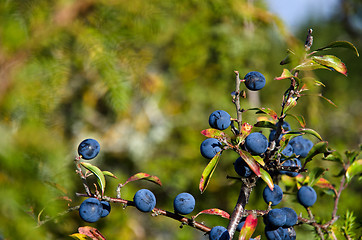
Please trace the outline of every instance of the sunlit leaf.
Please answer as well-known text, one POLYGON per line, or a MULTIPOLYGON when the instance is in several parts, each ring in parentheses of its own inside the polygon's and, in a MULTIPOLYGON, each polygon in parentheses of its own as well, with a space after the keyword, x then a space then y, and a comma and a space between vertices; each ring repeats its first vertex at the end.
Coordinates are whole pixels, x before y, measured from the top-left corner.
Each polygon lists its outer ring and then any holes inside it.
POLYGON ((201 135, 202 134, 207 137, 210 138, 224 137, 227 135, 222 131, 217 129, 209 128, 211 129, 206 129, 201 131, 201 135))
POLYGON ((242 150, 239 153, 240 157, 246 162, 251 170, 259 177, 261 176, 260 169, 261 169, 260 166, 249 152, 242 150))
POLYGON ((331 153, 330 150, 327 149, 328 143, 329 142, 323 141, 316 143, 309 152, 305 159, 305 162, 307 162, 311 161, 313 157, 321 153, 326 154, 331 153))
POLYGON ((162 184, 160 180, 157 176, 153 176, 149 174, 145 173, 138 173, 127 179, 127 180, 123 185, 123 186, 130 182, 140 180, 145 180, 153 182, 161 186, 162 186, 162 184))
POLYGON ((244 224, 241 230, 240 229, 239 240, 246 240, 250 239, 256 228, 258 222, 256 214, 249 214, 246 219, 244 224))
POLYGON ((253 156, 254 160, 260 164, 261 166, 265 166, 265 163, 262 157, 258 156, 253 156))
POLYGON ((309 183, 308 185, 312 186, 316 186, 320 188, 324 188, 331 189, 335 191, 335 187, 326 179, 321 177, 316 181, 315 181, 313 185, 310 184, 310 179, 308 175, 306 179, 305 178, 305 183, 309 183))
POLYGON ((308 185, 312 187, 313 187, 313 186, 319 179, 323 174, 325 171, 325 169, 323 168, 317 167, 313 169, 309 174, 309 181, 308 185))
POLYGON ((322 98, 335 107, 337 107, 337 106, 334 102, 329 99, 325 97, 321 94, 318 94, 318 96, 322 98))
POLYGON ((297 120, 301 127, 304 128, 305 128, 306 124, 304 117, 300 115, 301 116, 297 116, 292 114, 287 114, 287 116, 290 116, 297 120))
POLYGON ((211 209, 207 209, 200 212, 191 218, 194 219, 200 215, 201 214, 215 215, 220 216, 224 218, 228 219, 230 218, 230 214, 220 209, 215 208, 211 209))
POLYGON ((273 118, 275 120, 279 119, 278 118, 277 113, 273 110, 269 108, 252 108, 247 110, 257 110, 257 112, 255 113, 259 114, 261 113, 266 114, 273 118))
POLYGON ((307 128, 303 128, 299 130, 301 131, 299 132, 309 134, 314 136, 320 140, 322 141, 323 140, 319 133, 312 129, 307 128))
POLYGON ((93 227, 87 226, 83 227, 79 227, 78 229, 78 232, 81 234, 83 234, 89 237, 93 240, 106 240, 106 239, 99 231, 99 230, 93 227))
POLYGON ((202 194, 206 189, 216 168, 217 164, 218 164, 221 152, 220 150, 213 158, 212 158, 204 170, 201 177, 199 185, 199 190, 200 190, 202 194))
POLYGON ((347 69, 344 63, 337 57, 333 55, 325 55, 323 56, 313 56, 312 59, 316 62, 320 64, 329 68, 331 68, 338 72, 343 73, 341 74, 347 75, 347 69))
POLYGON ((75 234, 69 235, 69 236, 75 239, 80 240, 89 240, 93 238, 91 238, 86 235, 78 233, 73 233, 75 234))
POLYGON ((362 173, 362 159, 361 159, 354 161, 348 168, 346 172, 347 182, 350 182, 351 180, 354 176, 362 173))
POLYGON ((239 138, 239 142, 243 141, 251 132, 253 127, 251 124, 244 122, 242 125, 240 133, 241 134, 237 137, 239 138))
POLYGON ((100 186, 102 193, 103 196, 104 192, 106 184, 105 178, 103 172, 97 167, 89 163, 83 162, 79 163, 85 168, 93 173, 97 178, 98 185, 100 186))
POLYGON ((333 42, 324 47, 318 49, 313 52, 316 52, 330 49, 337 48, 346 48, 351 50, 354 51, 357 56, 359 56, 359 53, 356 47, 351 43, 347 41, 336 41, 334 42, 333 42))
POLYGON ((325 69, 330 70, 329 68, 323 65, 322 65, 311 59, 307 59, 302 63, 294 68, 294 70, 308 70, 325 69))
POLYGON ((112 173, 113 172, 108 171, 102 171, 105 177, 106 176, 112 177, 116 179, 118 178, 112 173))
POLYGON ((274 187, 274 184, 272 179, 269 173, 262 168, 260 168, 261 178, 265 181, 263 182, 267 183, 268 187, 273 191, 274 187))

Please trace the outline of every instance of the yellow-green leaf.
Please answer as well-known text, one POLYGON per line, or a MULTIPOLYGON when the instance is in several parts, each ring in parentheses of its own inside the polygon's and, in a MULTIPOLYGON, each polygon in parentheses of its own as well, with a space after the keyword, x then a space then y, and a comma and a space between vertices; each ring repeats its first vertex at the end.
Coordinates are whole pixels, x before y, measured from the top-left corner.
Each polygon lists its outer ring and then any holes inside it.
POLYGON ((219 161, 219 157, 220 157, 222 151, 220 151, 212 158, 204 170, 202 174, 202 176, 199 183, 199 190, 200 190, 202 194, 206 189, 209 183, 214 172, 219 161))
POLYGON ((345 75, 347 75, 347 69, 344 63, 337 57, 333 55, 325 55, 323 56, 313 56, 312 59, 319 64, 320 64, 329 68, 329 69, 332 68, 332 69, 345 75))
POLYGON ((162 184, 160 180, 157 176, 155 176, 145 173, 138 173, 134 175, 127 179, 123 186, 130 182, 143 179, 144 180, 150 181, 155 183, 161 186, 162 186, 162 184))
POLYGON ((97 177, 97 181, 99 186, 101 189, 102 194, 103 196, 104 192, 106 184, 105 178, 103 172, 97 167, 89 163, 83 162, 79 163, 85 168, 90 171, 97 177))
POLYGON ((358 174, 361 174, 362 172, 362 159, 358 159, 360 160, 355 160, 348 168, 346 172, 347 181, 350 182, 353 177, 354 176, 358 174))
POLYGON ((75 234, 68 235, 71 237, 78 240, 91 240, 91 238, 86 235, 78 233, 73 233, 75 234))
POLYGON ((261 178, 265 181, 263 182, 267 183, 268 187, 273 191, 274 187, 273 181, 271 177, 268 172, 261 168, 260 167, 261 178))
POLYGON ((323 51, 321 50, 326 50, 334 48, 345 48, 350 49, 355 52, 356 55, 359 56, 359 53, 356 47, 351 43, 347 41, 337 41, 333 42, 324 47, 318 49, 313 52, 323 51))

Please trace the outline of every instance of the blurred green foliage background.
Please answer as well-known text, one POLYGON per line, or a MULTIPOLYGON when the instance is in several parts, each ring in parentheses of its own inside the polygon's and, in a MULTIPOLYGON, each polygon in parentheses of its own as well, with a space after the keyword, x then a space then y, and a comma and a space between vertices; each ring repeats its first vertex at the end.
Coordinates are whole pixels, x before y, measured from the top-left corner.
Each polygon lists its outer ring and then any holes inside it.
MULTIPOLYGON (((101 145, 101 153, 92 163, 104 170, 111 170, 119 179, 107 179, 106 195, 115 197, 116 184, 125 182, 128 177, 138 172, 145 172, 160 177, 163 187, 144 181, 128 184, 122 191, 122 197, 130 200, 139 188, 149 188, 156 194, 159 207, 171 211, 173 198, 180 192, 194 193, 197 203, 195 213, 208 208, 219 208, 231 213, 239 191, 240 182, 226 179, 226 175, 235 176, 232 163, 238 157, 232 152, 225 152, 206 192, 201 195, 198 190, 198 181, 207 162, 199 153, 199 146, 204 138, 199 132, 208 127, 208 116, 213 110, 222 109, 236 116, 230 94, 234 89, 235 69, 243 75, 252 70, 261 71, 267 78, 267 86, 259 93, 242 102, 244 108, 260 106, 273 108, 279 113, 282 94, 288 86, 288 82, 277 82, 272 79, 281 74, 283 67, 278 64, 284 57, 288 48, 295 49, 303 46, 307 28, 314 27, 314 49, 336 40, 350 40, 361 51, 361 30, 353 27, 348 20, 358 16, 353 7, 343 8, 328 22, 308 23, 295 37, 286 29, 281 21, 266 10, 265 4, 261 1, 231 0, 184 1, 64 0, 59 1, 39 0, 5 0, 0 2, 0 230, 5 239, 70 239, 69 235, 76 232, 78 227, 88 225, 96 227, 109 239, 207 239, 202 233, 189 227, 179 229, 179 223, 163 217, 153 217, 139 212, 134 208, 114 205, 110 216, 94 224, 82 222, 76 211, 61 215, 70 206, 77 206, 84 200, 74 194, 84 191, 73 162, 78 144, 81 140, 89 137, 97 139, 101 145)), ((347 50, 333 51, 345 62, 349 71, 348 77, 332 72, 320 70, 315 74, 327 87, 311 87, 311 93, 321 92, 336 104, 338 108, 315 96, 302 97, 293 113, 305 115, 307 126, 316 130, 338 151, 357 148, 362 136, 361 67, 361 60, 347 50)), ((347 208, 353 211, 361 225, 360 186, 356 178, 342 196, 339 214, 343 215, 347 208)), ((331 197, 318 190, 320 196, 315 215, 328 219, 334 206, 331 197)), ((261 182, 252 193, 248 209, 265 209, 266 205, 260 197, 265 184, 261 182)), ((325 177, 337 185, 339 180, 333 177, 340 171, 334 164, 318 161, 315 165, 329 167, 325 177)), ((227 225, 227 221, 215 216, 201 216, 199 220, 210 226, 227 225)), ((294 194, 284 198, 282 205, 292 207, 306 216, 306 212, 296 202, 294 194)), ((296 227, 299 239, 308 239, 314 234, 309 226, 296 227)), ((256 123, 256 115, 248 112, 243 118, 251 124, 256 123)), ((294 129, 298 127, 296 120, 288 119, 294 129)), ((260 224, 257 234, 262 234, 264 224, 260 224)), ((359 4, 353 1, 344 4, 359 4)))

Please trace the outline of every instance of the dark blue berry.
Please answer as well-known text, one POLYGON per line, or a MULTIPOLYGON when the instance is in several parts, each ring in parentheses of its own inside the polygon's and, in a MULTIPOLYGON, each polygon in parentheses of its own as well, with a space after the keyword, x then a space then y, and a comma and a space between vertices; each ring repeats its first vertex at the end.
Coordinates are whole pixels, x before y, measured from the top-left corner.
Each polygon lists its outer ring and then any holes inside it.
MULTIPOLYGON (((275 140, 276 132, 276 130, 272 129, 274 130, 271 130, 269 137, 269 141, 271 142, 271 141, 275 140)), ((284 130, 285 131, 290 131, 291 129, 290 125, 289 123, 284 121, 282 127, 284 130)), ((278 143, 279 143, 281 139, 284 134, 282 132, 278 138, 277 144, 278 143)))
POLYGON ((88 160, 95 158, 98 154, 100 150, 100 144, 94 139, 85 139, 79 144, 78 149, 78 153, 83 159, 88 160))
POLYGON ((280 209, 274 209, 270 210, 266 217, 267 219, 267 223, 275 227, 281 227, 285 224, 286 220, 286 215, 284 211, 280 209))
POLYGON ((290 157, 294 152, 293 147, 289 144, 288 143, 282 151, 281 154, 282 154, 287 157, 290 157))
POLYGON ((297 222, 298 221, 298 217, 297 213, 291 208, 285 207, 280 209, 283 210, 285 212, 286 216, 286 221, 283 227, 290 227, 294 226, 297 222))
POLYGON ((242 177, 248 177, 250 176, 252 172, 248 165, 245 162, 240 156, 234 163, 234 168, 237 174, 242 177))
POLYGON ((180 214, 185 215, 190 213, 194 210, 195 204, 195 200, 193 196, 189 193, 180 193, 180 194, 176 196, 173 203, 175 212, 180 214))
POLYGON ((101 217, 103 208, 101 203, 98 199, 94 198, 88 198, 81 203, 79 210, 79 214, 80 216, 84 221, 92 223, 98 221, 100 218, 101 217))
POLYGON ((306 139, 304 139, 301 135, 290 140, 290 144, 293 148, 294 153, 298 156, 298 155, 301 157, 306 157, 313 146, 313 144, 310 140, 306 139))
POLYGON ((295 240, 296 238, 296 233, 293 227, 289 227, 287 228, 283 227, 284 235, 284 239, 287 240, 295 240))
POLYGON ((284 240, 286 236, 286 234, 285 230, 281 227, 277 228, 267 225, 265 228, 265 234, 268 240, 284 240))
POLYGON ((208 159, 212 159, 216 154, 222 150, 221 148, 222 146, 220 142, 217 139, 213 138, 208 138, 201 143, 200 150, 202 156, 208 159))
POLYGON ((209 240, 229 240, 230 236, 229 233, 225 227, 221 226, 214 226, 209 233, 209 240))
POLYGON ((272 192, 268 186, 265 187, 263 191, 263 196, 264 200, 268 205, 270 201, 272 203, 271 206, 274 206, 280 203, 283 197, 283 192, 281 188, 278 185, 274 184, 274 188, 272 192))
POLYGON ((255 132, 248 135, 245 140, 245 146, 248 151, 255 155, 259 155, 263 153, 267 150, 268 146, 268 141, 266 137, 262 134, 258 132, 255 132))
POLYGON ((246 217, 243 217, 240 221, 236 229, 237 231, 241 231, 241 230, 245 223, 246 217))
POLYGON ((224 130, 228 128, 230 126, 231 122, 231 118, 229 114, 226 111, 222 110, 216 110, 218 111, 214 111, 209 117, 209 123, 210 127, 220 130, 224 130))
POLYGON ((140 189, 142 190, 138 190, 134 196, 133 200, 137 209, 143 212, 149 212, 153 210, 156 205, 156 200, 155 196, 150 190, 146 189, 140 189))
POLYGON ((298 190, 297 194, 297 198, 300 204, 304 206, 304 207, 308 207, 313 206, 317 199, 317 195, 315 191, 312 187, 308 186, 303 186, 298 190))
POLYGON ((111 206, 109 202, 105 201, 101 201, 102 207, 102 209, 103 207, 101 216, 102 218, 108 216, 111 210, 111 206))
MULTIPOLYGON (((301 163, 299 159, 295 158, 296 159, 291 159, 285 160, 282 164, 282 166, 289 167, 301 167, 301 163)), ((283 170, 279 172, 282 174, 287 174, 287 175, 292 177, 296 177, 299 173, 297 172, 285 171, 283 170)))
POLYGON ((250 90, 255 91, 262 89, 265 86, 266 82, 265 77, 260 72, 254 71, 250 71, 252 72, 247 73, 244 78, 246 87, 250 90))

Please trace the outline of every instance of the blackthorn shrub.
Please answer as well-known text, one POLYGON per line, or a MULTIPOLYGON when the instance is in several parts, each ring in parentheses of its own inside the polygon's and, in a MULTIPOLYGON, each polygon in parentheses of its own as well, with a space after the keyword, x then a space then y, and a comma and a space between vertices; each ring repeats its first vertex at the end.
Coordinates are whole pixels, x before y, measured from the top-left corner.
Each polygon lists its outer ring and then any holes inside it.
MULTIPOLYGON (((223 110, 214 111, 209 117, 210 128, 200 131, 207 138, 200 145, 201 155, 210 160, 201 174, 199 189, 203 194, 209 184, 224 151, 230 150, 236 153, 234 168, 239 177, 227 176, 232 181, 240 181, 239 197, 231 214, 226 211, 214 207, 204 210, 189 218, 183 216, 192 212, 196 208, 194 197, 188 193, 181 193, 174 200, 174 210, 170 212, 156 207, 156 197, 149 189, 142 189, 136 192, 132 201, 121 198, 121 191, 128 183, 138 180, 147 180, 162 186, 159 177, 144 173, 137 173, 130 177, 123 183, 118 184, 116 197, 105 196, 106 177, 116 178, 111 172, 102 170, 87 161, 96 157, 100 149, 99 143, 93 139, 86 139, 79 144, 78 155, 75 160, 77 171, 83 184, 86 193, 77 193, 78 196, 89 197, 79 206, 79 215, 84 221, 95 222, 110 213, 111 207, 110 203, 119 203, 125 206, 133 206, 142 212, 152 212, 153 216, 162 215, 180 222, 182 226, 190 226, 207 234, 210 240, 233 239, 235 232, 239 230, 239 240, 252 239, 258 220, 262 218, 265 226, 265 237, 270 240, 283 240, 296 239, 295 227, 304 224, 311 225, 320 239, 335 238, 336 232, 350 240, 353 233, 351 229, 354 219, 351 213, 347 219, 348 226, 339 227, 337 223, 338 218, 337 211, 341 194, 353 177, 361 173, 362 160, 358 160, 360 151, 346 152, 344 160, 341 154, 331 149, 316 130, 308 128, 304 118, 290 112, 297 104, 299 99, 303 96, 310 78, 303 72, 316 69, 330 69, 346 75, 347 71, 340 59, 332 55, 317 55, 323 51, 339 47, 350 49, 358 52, 350 42, 339 41, 310 52, 313 37, 311 29, 308 33, 304 52, 292 53, 301 62, 289 69, 285 68, 280 76, 274 79, 290 81, 290 85, 283 94, 280 114, 269 108, 258 108, 242 109, 241 100, 247 97, 246 92, 239 87, 244 82, 247 89, 254 91, 262 89, 266 83, 265 78, 260 72, 252 71, 246 74, 244 79, 240 79, 239 71, 235 71, 235 91, 231 94, 236 110, 235 119, 223 110), (320 191, 331 193, 334 203, 330 220, 319 220, 313 213, 311 207, 316 203, 317 195, 314 186, 320 191), (314 168, 308 163, 312 161, 325 161, 332 161, 341 167, 339 188, 334 187, 323 175, 327 170, 318 162, 314 168), (261 183, 266 185, 262 194, 266 204, 265 209, 245 210, 254 186, 261 183), (196 220, 200 214, 215 215, 229 220, 228 227, 218 226, 210 227, 196 220), (283 191, 288 193, 304 207, 308 215, 307 217, 291 208, 286 200, 282 202, 283 191), (265 115, 252 124, 243 121, 243 114, 247 111, 265 115), (94 191, 87 182, 87 178, 93 174, 97 180, 94 191), (270 130, 269 140, 263 135, 264 129, 270 130), (292 127, 287 121, 294 119, 296 127, 292 127), (283 206, 280 208, 272 208, 279 204, 283 206)), ((291 56, 290 55, 280 63, 285 64, 291 56)), ((95 238, 89 233, 88 237, 95 238)))

